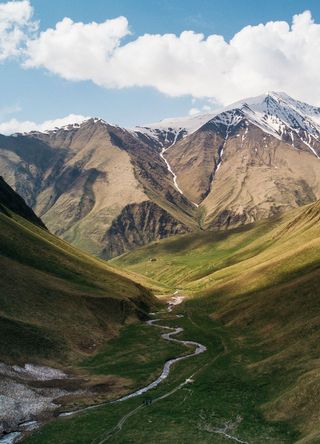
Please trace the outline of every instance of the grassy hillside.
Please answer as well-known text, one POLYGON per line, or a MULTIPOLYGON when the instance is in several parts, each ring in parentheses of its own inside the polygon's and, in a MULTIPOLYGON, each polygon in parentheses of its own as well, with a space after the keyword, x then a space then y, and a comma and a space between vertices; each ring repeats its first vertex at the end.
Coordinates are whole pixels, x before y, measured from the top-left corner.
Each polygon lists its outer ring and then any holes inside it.
POLYGON ((0 360, 9 361, 34 362, 48 360, 67 362, 77 357, 95 351, 102 342, 118 333, 120 326, 129 321, 144 317, 146 313, 154 304, 154 299, 143 285, 147 282, 142 278, 119 271, 60 240, 46 231, 6 209, 5 213, 0 213, 0 319, 0 335, 7 340, 0 343, 0 360))
POLYGON ((196 282, 201 278, 210 276, 215 270, 219 270, 231 263, 237 262, 243 248, 253 245, 250 253, 246 252, 244 256, 255 255, 256 249, 254 242, 270 231, 271 221, 250 228, 244 227, 228 231, 214 232, 201 232, 171 238, 159 242, 155 242, 114 259, 111 263, 126 269, 132 270, 153 278, 172 288, 179 287, 185 287, 196 282))
POLYGON ((238 347, 237 359, 244 371, 255 381, 259 383, 265 392, 265 398, 258 407, 266 419, 287 422, 299 431, 301 443, 317 443, 320 439, 320 428, 317 419, 320 413, 318 404, 320 381, 319 367, 320 343, 320 201, 291 212, 279 219, 232 231, 228 235, 224 233, 205 233, 166 240, 139 249, 116 260, 115 263, 163 282, 172 288, 181 287, 191 296, 185 309, 203 316, 203 323, 208 317, 214 322, 220 322, 229 333, 232 343, 238 347))
POLYGON ((204 232, 176 237, 153 243, 117 258, 111 262, 117 265, 155 279, 172 288, 179 286, 193 293, 216 291, 229 293, 234 295, 276 284, 282 281, 287 282, 291 275, 301 275, 302 270, 317 267, 319 256, 318 244, 320 236, 320 228, 318 223, 320 219, 320 201, 290 212, 280 219, 269 220, 252 226, 234 229, 227 232, 204 232))

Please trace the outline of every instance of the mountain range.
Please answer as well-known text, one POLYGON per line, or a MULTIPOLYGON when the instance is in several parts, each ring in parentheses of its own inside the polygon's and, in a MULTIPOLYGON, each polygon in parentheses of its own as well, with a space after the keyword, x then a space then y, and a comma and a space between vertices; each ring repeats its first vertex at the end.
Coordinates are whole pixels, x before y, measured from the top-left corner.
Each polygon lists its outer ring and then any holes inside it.
POLYGON ((52 233, 102 258, 111 258, 134 248, 168 236, 203 230, 226 229, 280 215, 286 210, 310 203, 320 198, 320 108, 295 100, 284 93, 271 92, 254 98, 246 99, 211 113, 176 119, 167 119, 158 123, 127 129, 112 125, 96 118, 50 131, 0 136, 0 175, 22 196, 52 233))

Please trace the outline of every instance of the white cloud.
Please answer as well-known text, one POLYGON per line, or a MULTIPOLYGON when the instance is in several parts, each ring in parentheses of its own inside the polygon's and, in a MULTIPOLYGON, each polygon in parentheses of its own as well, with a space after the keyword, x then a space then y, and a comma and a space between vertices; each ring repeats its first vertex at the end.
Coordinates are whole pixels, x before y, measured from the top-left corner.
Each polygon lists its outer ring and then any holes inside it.
POLYGON ((200 113, 202 111, 199 109, 194 107, 189 110, 189 115, 192 116, 200 113))
POLYGON ((74 114, 70 114, 62 118, 50 120, 45 121, 41 123, 37 123, 32 121, 19 121, 14 118, 9 120, 5 122, 0 123, 0 134, 4 134, 7 135, 17 133, 21 133, 33 131, 46 131, 61 127, 66 125, 73 124, 81 123, 90 118, 80 115, 74 114))
MULTIPOLYGON (((212 112, 216 109, 216 105, 215 107, 213 103, 212 106, 207 105, 203 105, 200 107, 194 107, 190 108, 189 113, 190 116, 194 116, 194 115, 202 113, 207 113, 212 112)), ((196 103, 198 101, 196 100, 192 103, 196 103)))
POLYGON ((43 67, 67 79, 76 80, 90 80, 100 86, 120 88, 138 86, 142 87, 149 86, 171 96, 190 95, 197 98, 212 98, 224 104, 269 90, 283 90, 296 97, 313 102, 320 103, 320 85, 319 81, 320 59, 320 25, 314 22, 309 11, 294 16, 291 26, 285 21, 276 21, 243 28, 227 43, 221 35, 211 35, 206 38, 201 34, 186 30, 178 36, 174 34, 146 34, 125 44, 121 40, 129 33, 128 22, 123 16, 100 24, 94 23, 87 24, 76 23, 66 18, 57 24, 55 28, 46 30, 28 43, 25 63, 25 67, 43 67))
POLYGON ((314 103, 320 104, 320 85, 319 81, 320 61, 320 24, 315 23, 309 10, 294 16, 291 24, 284 21, 276 21, 242 28, 228 43, 221 35, 205 35, 186 30, 179 35, 171 34, 146 34, 129 41, 123 39, 130 34, 127 18, 120 17, 99 23, 94 22, 88 23, 74 22, 69 18, 64 18, 54 27, 32 36, 36 26, 32 19, 32 8, 28 0, 0 4, 0 61, 10 56, 23 54, 22 63, 25 68, 44 68, 68 80, 89 80, 100 86, 108 88, 151 87, 170 96, 178 96, 189 95, 195 98, 213 99, 217 103, 227 104, 247 96, 257 95, 269 90, 283 90, 295 97, 314 103))
POLYGON ((75 23, 69 18, 65 18, 61 21, 57 23, 55 29, 50 28, 45 31, 40 33, 39 38, 28 41, 26 53, 27 58, 24 64, 25 67, 38 67, 43 66, 52 72, 70 80, 91 80, 98 84, 103 83, 107 73, 103 70, 108 69, 108 64, 112 56, 120 43, 121 38, 129 34, 128 23, 126 17, 118 17, 118 18, 106 21, 100 24, 93 22, 88 24, 80 23, 75 23))
POLYGON ((33 10, 28 0, 23 0, 21 1, 12 1, 0 4, 0 62, 10 57, 21 54, 21 49, 26 40, 37 30, 37 22, 32 21, 33 10))

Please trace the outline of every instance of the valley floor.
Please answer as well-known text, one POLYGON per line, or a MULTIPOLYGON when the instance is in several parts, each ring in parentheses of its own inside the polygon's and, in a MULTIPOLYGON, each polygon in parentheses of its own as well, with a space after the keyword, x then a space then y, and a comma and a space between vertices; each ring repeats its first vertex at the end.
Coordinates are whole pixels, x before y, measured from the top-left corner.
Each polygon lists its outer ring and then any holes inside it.
MULTIPOLYGON (((73 416, 61 418, 52 421, 25 440, 26 444, 48 444, 58 442, 62 444, 101 444, 105 442, 122 443, 223 443, 228 442, 251 443, 292 443, 298 441, 298 434, 283 422, 267 422, 261 413, 261 406, 269 399, 272 388, 274 375, 256 375, 248 370, 249 365, 268 356, 261 355, 253 341, 239 335, 239 331, 225 328, 217 321, 209 318, 205 306, 191 300, 180 306, 173 307, 173 312, 161 313, 162 324, 174 327, 181 327, 185 330, 176 338, 200 342, 208 348, 206 352, 176 363, 169 377, 146 395, 132 398, 120 403, 105 405, 73 416), (143 402, 147 398, 153 402, 147 405, 143 402)), ((135 380, 136 386, 142 386, 160 374, 165 360, 187 352, 180 344, 172 344, 162 339, 144 344, 143 341, 146 331, 152 335, 161 333, 161 329, 145 326, 135 327, 135 337, 132 341, 126 331, 113 341, 113 350, 123 350, 126 343, 126 352, 122 354, 122 362, 118 361, 113 369, 110 368, 110 359, 102 353, 86 363, 87 367, 97 373, 121 372, 121 376, 135 380)))

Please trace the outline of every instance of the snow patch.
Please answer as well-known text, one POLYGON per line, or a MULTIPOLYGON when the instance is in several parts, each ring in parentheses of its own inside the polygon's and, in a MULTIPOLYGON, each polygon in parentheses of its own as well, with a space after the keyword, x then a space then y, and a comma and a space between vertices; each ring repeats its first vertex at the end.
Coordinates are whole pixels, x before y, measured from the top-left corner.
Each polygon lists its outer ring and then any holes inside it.
POLYGON ((164 156, 165 152, 173 146, 174 146, 177 141, 178 137, 179 137, 180 131, 177 131, 175 134, 174 140, 172 144, 168 147, 167 148, 164 146, 161 151, 160 153, 160 157, 163 159, 166 164, 167 168, 169 172, 173 177, 173 182, 176 189, 181 195, 184 195, 183 191, 182 191, 177 182, 177 177, 175 173, 173 171, 168 161, 164 156))
POLYGON ((23 431, 34 429, 38 424, 33 419, 44 412, 52 412, 57 408, 56 399, 69 393, 65 390, 55 387, 33 385, 33 382, 42 381, 59 380, 67 378, 66 374, 57 369, 47 367, 37 366, 29 363, 24 366, 10 366, 0 362, 0 436, 5 432, 12 432, 0 439, 0 443, 9 443, 14 442, 20 436, 20 432, 23 428, 23 431))
POLYGON ((4 375, 14 377, 18 377, 26 379, 34 379, 42 381, 52 380, 57 379, 64 379, 68 376, 63 372, 57 369, 52 368, 48 367, 34 365, 27 362, 23 367, 15 365, 11 367, 3 363, 0 363, 0 375, 4 375))

